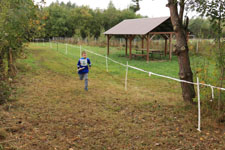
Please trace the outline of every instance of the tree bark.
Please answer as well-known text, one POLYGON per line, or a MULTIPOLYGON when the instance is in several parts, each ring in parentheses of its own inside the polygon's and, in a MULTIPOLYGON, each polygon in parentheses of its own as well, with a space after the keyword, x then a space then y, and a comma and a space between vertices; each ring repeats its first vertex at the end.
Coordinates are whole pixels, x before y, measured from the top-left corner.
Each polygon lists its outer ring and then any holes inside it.
POLYGON ((3 58, 4 60, 4 51, 1 51, 0 56, 0 80, 3 80, 4 76, 4 72, 5 68, 3 58))
POLYGON ((17 71, 16 66, 15 68, 14 62, 12 50, 13 49, 9 48, 8 55, 8 75, 11 77, 15 76, 17 71))
MULTIPOLYGON (((169 6, 171 19, 173 26, 173 27, 176 37, 176 46, 175 53, 178 57, 179 69, 179 75, 180 79, 188 81, 193 82, 193 74, 191 69, 189 56, 188 49, 186 34, 186 32, 182 22, 183 17, 182 19, 181 16, 184 14, 180 15, 178 13, 178 2, 175 0, 168 0, 169 3, 167 4, 168 8, 169 6)), ((182 93, 182 94, 184 101, 190 102, 192 103, 195 96, 195 94, 194 85, 185 83, 181 83, 182 93)), ((182 9, 184 9, 184 7, 179 8, 182 9)), ((182 11, 180 10, 180 12, 184 12, 182 11)))

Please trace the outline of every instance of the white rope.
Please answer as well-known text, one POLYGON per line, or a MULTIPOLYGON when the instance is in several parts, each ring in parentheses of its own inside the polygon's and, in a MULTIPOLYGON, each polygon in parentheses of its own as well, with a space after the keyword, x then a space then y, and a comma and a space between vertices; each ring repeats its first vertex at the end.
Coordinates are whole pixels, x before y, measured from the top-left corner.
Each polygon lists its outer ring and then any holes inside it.
MULTIPOLYGON (((94 54, 101 57, 105 58, 106 57, 100 54, 98 54, 94 52, 90 51, 86 49, 82 49, 85 50, 87 52, 94 54)), ((109 58, 108 57, 108 59, 109 59, 109 58)))
POLYGON ((212 101, 214 100, 214 90, 213 86, 211 86, 212 96, 211 102, 212 101))
POLYGON ((197 84, 195 83, 184 80, 182 80, 178 79, 163 75, 158 74, 151 72, 146 71, 142 69, 132 66, 129 65, 130 68, 144 72, 149 74, 149 72, 152 76, 153 75, 161 77, 166 78, 180 82, 182 82, 192 84, 197 84))
POLYGON ((209 87, 212 87, 216 89, 223 90, 225 91, 225 88, 224 88, 213 86, 209 84, 199 83, 201 85, 209 87))
MULTIPOLYGON (((106 63, 107 73, 108 71, 108 60, 112 61, 113 62, 122 66, 126 67, 125 85, 125 91, 127 91, 127 83, 128 69, 129 67, 136 70, 146 73, 148 73, 149 76, 153 75, 158 76, 164 78, 170 79, 176 81, 190 84, 197 85, 198 102, 198 131, 201 131, 201 118, 200 101, 200 85, 204 86, 211 87, 212 93, 212 99, 214 99, 214 87, 215 89, 224 90, 225 92, 225 88, 218 87, 207 84, 199 83, 199 78, 197 78, 197 83, 190 82, 185 80, 181 80, 176 78, 171 77, 159 74, 147 71, 144 70, 130 65, 129 66, 127 61, 127 65, 125 65, 119 62, 107 57, 88 50, 87 49, 83 49, 86 51, 95 55, 102 57, 106 59, 106 63)), ((80 46, 80 58, 81 56, 81 51, 82 49, 80 44, 80 46)), ((79 47, 72 45, 68 45, 77 48, 79 47)))
MULTIPOLYGON (((175 78, 159 74, 147 71, 144 70, 130 65, 129 64, 128 67, 129 67, 136 70, 146 73, 149 73, 147 74, 151 73, 151 75, 159 76, 160 77, 170 79, 176 81, 190 84, 197 85, 197 83, 192 82, 188 81, 175 78)), ((212 88, 221 90, 225 91, 225 88, 224 88, 213 86, 209 84, 199 83, 199 85, 210 87, 212 87, 212 88)), ((123 64, 108 57, 107 58, 107 59, 113 62, 122 66, 127 67, 127 66, 128 65, 123 64)), ((86 49, 83 49, 88 52, 104 58, 105 58, 107 57, 100 54, 96 53, 86 49)), ((79 47, 72 45, 68 45, 75 48, 79 48, 79 47)), ((82 48, 81 47, 80 45, 80 52, 82 48)))
POLYGON ((125 82, 125 91, 127 91, 127 83, 128 73, 128 69, 129 65, 128 64, 128 60, 127 62, 126 69, 125 82))
POLYGON ((125 65, 112 59, 111 58, 107 58, 110 60, 115 63, 125 67, 128 65, 125 65))
POLYGON ((149 73, 149 72, 139 68, 129 65, 127 66, 129 67, 136 70, 147 73, 149 73))
POLYGON ((198 129, 196 130, 200 131, 201 131, 200 125, 201 127, 201 123, 200 120, 201 122, 201 117, 200 104, 200 88, 199 79, 197 76, 197 87, 198 101, 198 129))

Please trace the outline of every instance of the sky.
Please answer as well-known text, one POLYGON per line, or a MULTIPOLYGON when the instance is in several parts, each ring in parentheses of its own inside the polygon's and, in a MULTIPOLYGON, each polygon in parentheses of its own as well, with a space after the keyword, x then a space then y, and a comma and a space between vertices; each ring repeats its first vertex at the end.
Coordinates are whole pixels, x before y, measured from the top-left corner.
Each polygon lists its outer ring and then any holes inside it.
MULTIPOLYGON (((137 13, 142 15, 144 16, 153 17, 157 17, 170 16, 169 9, 166 5, 168 1, 166 0, 142 0, 140 3, 140 8, 141 8, 137 13)), ((90 7, 91 8, 96 9, 94 8, 106 9, 110 1, 110 0, 59 0, 57 1, 66 3, 70 1, 72 2, 70 3, 74 3, 79 6, 86 5, 90 7)), ((132 0, 111 0, 115 6, 118 9, 124 9, 128 8, 131 3, 132 0)), ((56 2, 56 0, 45 0, 46 4, 46 6, 50 5, 52 2, 56 2)), ((194 13, 189 13, 188 16, 191 17, 195 15, 194 13)), ((41 1, 39 0, 33 0, 36 2, 41 1)))

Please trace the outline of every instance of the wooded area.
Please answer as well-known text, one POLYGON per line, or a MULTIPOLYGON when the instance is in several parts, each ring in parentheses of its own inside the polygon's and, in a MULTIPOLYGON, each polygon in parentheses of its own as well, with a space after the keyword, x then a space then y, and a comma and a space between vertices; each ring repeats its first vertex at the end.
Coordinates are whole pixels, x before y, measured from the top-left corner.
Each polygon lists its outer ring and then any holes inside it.
MULTIPOLYGON (((80 37, 84 38, 89 37, 99 38, 103 32, 109 29, 120 22, 126 19, 142 18, 147 16, 142 16, 137 14, 134 10, 134 6, 126 9, 122 10, 117 9, 111 1, 108 5, 108 8, 104 10, 98 9, 92 9, 87 6, 78 6, 70 2, 66 3, 61 3, 53 3, 49 6, 42 8, 41 11, 45 18, 46 19, 41 22, 44 26, 44 30, 42 33, 42 37, 46 38, 57 37, 74 37, 76 38, 80 37)), ((192 34, 197 38, 213 38, 216 36, 211 28, 210 18, 203 18, 198 17, 198 18, 190 18, 189 28, 192 34)))

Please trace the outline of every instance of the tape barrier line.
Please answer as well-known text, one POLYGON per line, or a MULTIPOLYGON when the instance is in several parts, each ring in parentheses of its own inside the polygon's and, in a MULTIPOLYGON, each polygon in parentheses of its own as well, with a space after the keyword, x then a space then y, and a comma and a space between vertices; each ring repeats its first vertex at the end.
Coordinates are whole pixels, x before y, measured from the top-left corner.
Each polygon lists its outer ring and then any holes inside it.
MULTIPOLYGON (((188 81, 175 78, 164 75, 159 74, 147 71, 130 65, 127 66, 129 67, 136 70, 146 73, 160 77, 170 79, 176 81, 190 84, 197 85, 197 83, 192 82, 188 81)), ((209 84, 198 83, 200 84, 198 85, 206 86, 212 88, 210 87, 218 89, 225 91, 225 88, 224 88, 213 86, 209 84)), ((112 60, 111 61, 120 65, 126 67, 127 65, 121 63, 108 57, 108 60, 112 60)), ((100 54, 98 54, 89 50, 85 49, 84 50, 91 53, 105 58, 107 56, 104 56, 100 54)))
MULTIPOLYGON (((128 65, 128 67, 129 67, 136 70, 146 73, 160 77, 165 78, 179 82, 181 82, 190 84, 197 85, 197 83, 192 82, 188 81, 175 78, 164 75, 159 74, 144 70, 130 65, 128 65)), ((215 89, 217 89, 225 91, 225 88, 217 87, 218 86, 213 86, 209 84, 199 83, 199 85, 205 86, 215 89)), ((88 52, 104 58, 105 58, 107 57, 106 56, 96 53, 87 49, 81 48, 84 50, 88 52)), ((108 57, 107 58, 107 59, 111 61, 124 67, 126 67, 127 65, 124 64, 112 59, 108 57)), ((69 44, 67 45, 75 48, 80 48, 80 47, 69 44)))

